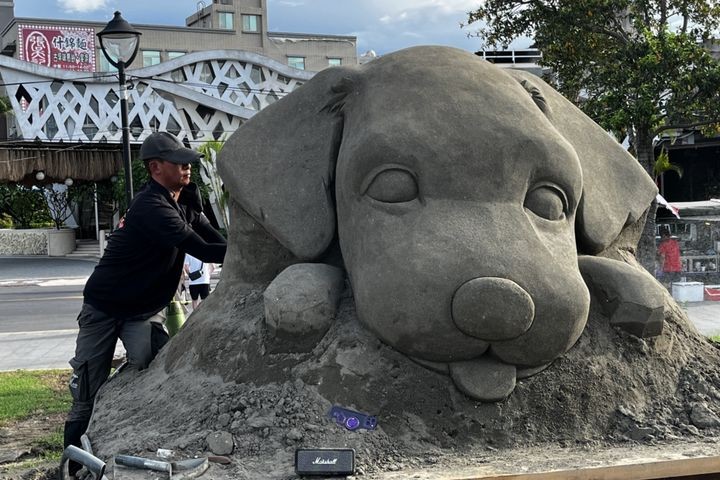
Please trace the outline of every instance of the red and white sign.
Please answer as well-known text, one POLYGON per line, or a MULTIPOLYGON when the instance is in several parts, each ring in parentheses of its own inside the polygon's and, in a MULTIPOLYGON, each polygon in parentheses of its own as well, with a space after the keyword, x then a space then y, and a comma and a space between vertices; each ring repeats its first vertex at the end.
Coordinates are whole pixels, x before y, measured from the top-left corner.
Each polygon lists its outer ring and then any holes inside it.
POLYGON ((21 60, 49 67, 75 71, 93 72, 95 68, 95 33, 93 28, 86 28, 45 25, 41 26, 35 25, 18 25, 18 34, 19 56, 21 60))

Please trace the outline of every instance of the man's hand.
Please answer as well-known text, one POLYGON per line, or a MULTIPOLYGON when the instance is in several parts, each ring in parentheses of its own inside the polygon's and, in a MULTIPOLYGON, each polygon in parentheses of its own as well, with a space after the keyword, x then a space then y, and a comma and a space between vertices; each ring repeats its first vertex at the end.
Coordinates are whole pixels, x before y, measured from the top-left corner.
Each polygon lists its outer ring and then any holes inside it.
POLYGON ((200 215, 203 211, 202 206, 202 199, 198 185, 194 183, 190 183, 183 188, 178 199, 178 204, 185 205, 192 211, 200 215))

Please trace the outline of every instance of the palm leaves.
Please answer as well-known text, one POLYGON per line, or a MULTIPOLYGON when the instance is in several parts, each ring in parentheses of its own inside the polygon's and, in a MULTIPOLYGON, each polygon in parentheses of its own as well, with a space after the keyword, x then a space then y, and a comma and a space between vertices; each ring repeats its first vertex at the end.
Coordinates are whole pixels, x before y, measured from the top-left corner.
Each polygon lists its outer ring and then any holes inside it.
POLYGON ((201 161, 201 165, 200 174, 203 181, 209 188, 209 199, 216 217, 220 223, 222 223, 221 227, 227 228, 229 224, 228 192, 224 190, 222 181, 217 172, 216 163, 217 154, 221 151, 224 145, 225 141, 224 137, 218 140, 211 140, 204 143, 197 150, 204 155, 201 161))
POLYGON ((665 147, 662 147, 660 154, 656 158, 653 167, 653 174, 656 181, 664 173, 670 171, 675 171, 681 179, 683 174, 683 169, 678 165, 673 164, 670 162, 669 155, 665 147))

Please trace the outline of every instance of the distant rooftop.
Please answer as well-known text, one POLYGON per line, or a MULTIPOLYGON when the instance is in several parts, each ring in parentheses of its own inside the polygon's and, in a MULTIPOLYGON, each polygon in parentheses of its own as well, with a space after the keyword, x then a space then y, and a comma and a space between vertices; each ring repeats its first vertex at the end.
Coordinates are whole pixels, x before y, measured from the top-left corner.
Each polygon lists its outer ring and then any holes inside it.
POLYGON ((491 50, 474 52, 479 56, 492 63, 499 64, 537 64, 542 57, 542 53, 537 49, 520 49, 516 50, 491 50))

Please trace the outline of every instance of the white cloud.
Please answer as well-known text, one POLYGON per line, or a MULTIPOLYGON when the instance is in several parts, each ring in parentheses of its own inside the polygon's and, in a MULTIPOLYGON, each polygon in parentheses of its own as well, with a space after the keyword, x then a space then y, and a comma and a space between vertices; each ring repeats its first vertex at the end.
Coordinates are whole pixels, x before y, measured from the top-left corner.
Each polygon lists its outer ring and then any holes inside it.
POLYGON ((291 7, 296 7, 303 6, 306 4, 302 1, 282 0, 278 2, 281 5, 291 7))
POLYGON ((58 4, 64 11, 69 12, 88 12, 98 10, 102 8, 107 8, 106 0, 58 0, 58 4))
POLYGON ((367 3, 373 5, 368 8, 382 12, 392 16, 401 14, 403 12, 422 12, 429 15, 446 14, 458 13, 463 14, 471 10, 477 9, 479 5, 478 0, 395 0, 391 3, 384 0, 371 0, 367 3))

